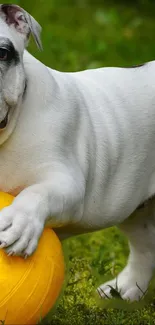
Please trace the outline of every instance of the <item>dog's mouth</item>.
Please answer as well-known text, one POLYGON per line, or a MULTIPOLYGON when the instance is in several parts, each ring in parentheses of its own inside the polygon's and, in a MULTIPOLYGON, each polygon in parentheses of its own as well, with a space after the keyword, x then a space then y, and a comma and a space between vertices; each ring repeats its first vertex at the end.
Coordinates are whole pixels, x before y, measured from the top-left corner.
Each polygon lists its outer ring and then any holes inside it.
POLYGON ((1 130, 5 129, 8 123, 9 109, 5 117, 0 123, 0 130, 1 130))

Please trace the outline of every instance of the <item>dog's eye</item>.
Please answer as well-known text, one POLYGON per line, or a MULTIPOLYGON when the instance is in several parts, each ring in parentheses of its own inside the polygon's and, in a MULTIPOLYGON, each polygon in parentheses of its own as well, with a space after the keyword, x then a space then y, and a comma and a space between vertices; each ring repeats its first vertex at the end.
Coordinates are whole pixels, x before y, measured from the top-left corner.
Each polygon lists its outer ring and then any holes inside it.
POLYGON ((8 50, 4 48, 0 48, 0 60, 6 61, 7 59, 8 61, 9 55, 9 51, 8 50))

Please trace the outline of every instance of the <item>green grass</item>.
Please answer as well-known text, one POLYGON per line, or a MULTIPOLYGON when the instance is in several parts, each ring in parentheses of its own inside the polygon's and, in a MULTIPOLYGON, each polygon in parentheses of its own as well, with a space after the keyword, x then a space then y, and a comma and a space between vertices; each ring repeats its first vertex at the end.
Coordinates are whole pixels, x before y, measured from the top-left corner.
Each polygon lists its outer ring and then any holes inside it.
POLYGON ((152 287, 150 292, 142 302, 130 304, 119 299, 115 300, 108 300, 102 301, 97 296, 95 292, 97 285, 117 275, 117 274, 125 264, 128 256, 128 247, 126 239, 114 226, 113 228, 87 235, 77 237, 66 241, 64 245, 64 250, 66 257, 67 264, 66 281, 63 294, 58 302, 56 310, 52 311, 48 318, 41 324, 54 325, 119 325, 123 324, 134 325, 144 324, 149 325, 155 324, 155 302, 154 283, 152 283, 152 287))
MULTIPOLYGON (((76 0, 54 0, 38 1, 13 1, 26 9, 40 22, 43 27, 43 40, 44 52, 37 51, 33 43, 31 43, 30 49, 33 54, 46 64, 55 69, 66 71, 73 71, 104 66, 129 66, 155 59, 155 21, 154 17, 155 7, 151 1, 144 0, 125 2, 118 1, 76 0)), ((126 239, 123 236, 115 227, 107 230, 81 236, 67 240, 64 244, 64 248, 67 269, 65 289, 56 307, 42 324, 53 325, 119 325, 123 324, 134 325, 150 325, 155 324, 155 296, 153 288, 149 297, 145 300, 145 304, 128 304, 121 301, 122 300, 101 302, 95 294, 95 290, 98 284, 113 277, 122 269, 126 262, 128 254, 128 247, 126 239)))

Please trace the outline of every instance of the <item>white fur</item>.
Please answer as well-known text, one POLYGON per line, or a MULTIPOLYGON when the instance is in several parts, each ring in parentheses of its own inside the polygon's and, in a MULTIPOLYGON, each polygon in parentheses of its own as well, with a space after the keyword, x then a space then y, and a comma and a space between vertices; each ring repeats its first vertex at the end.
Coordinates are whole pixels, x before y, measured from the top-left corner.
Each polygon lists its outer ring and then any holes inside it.
MULTIPOLYGON (((154 201, 148 203, 147 207, 137 210, 138 206, 155 194, 155 62, 151 62, 138 69, 107 68, 71 73, 62 73, 48 68, 24 50, 23 65, 18 67, 17 74, 28 80, 26 94, 22 100, 20 95, 15 109, 6 128, 0 135, 0 190, 14 194, 18 194, 11 206, 3 209, 0 214, 0 240, 8 253, 29 255, 33 253, 45 224, 49 225, 54 228, 60 237, 97 230, 122 223, 121 227, 129 237, 131 249, 128 265, 118 277, 118 286, 122 293, 123 298, 138 299, 142 294, 136 283, 145 291, 151 278, 155 262, 155 212, 154 201)), ((13 26, 9 27, 0 19, 0 30, 11 39, 22 58, 22 38, 18 38, 13 26)), ((110 295, 110 291, 106 284, 101 287, 100 292, 110 295)), ((21 93, 21 83, 17 83, 16 92, 21 93)), ((110 283, 115 285, 116 280, 110 283)))

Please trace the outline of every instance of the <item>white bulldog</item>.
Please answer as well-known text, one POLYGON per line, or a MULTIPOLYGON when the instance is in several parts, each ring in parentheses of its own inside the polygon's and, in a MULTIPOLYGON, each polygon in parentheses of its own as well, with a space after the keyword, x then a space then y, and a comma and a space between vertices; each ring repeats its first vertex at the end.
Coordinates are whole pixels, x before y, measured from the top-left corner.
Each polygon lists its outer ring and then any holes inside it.
MULTIPOLYGON (((0 190, 16 195, 13 204, 0 212, 0 243, 7 253, 27 256, 33 253, 37 246, 39 238, 45 225, 49 225, 54 228, 58 235, 62 238, 77 234, 94 231, 115 225, 119 225, 129 238, 130 244, 130 254, 127 266, 118 276, 117 285, 123 298, 132 300, 139 299, 146 290, 153 273, 155 265, 155 203, 153 199, 155 192, 155 62, 150 62, 138 68, 107 68, 71 73, 63 73, 50 69, 36 59, 25 50, 30 33, 34 36, 37 45, 41 48, 40 33, 40 26, 30 15, 21 8, 15 5, 0 5, 0 146, 0 190)), ((116 278, 114 280, 103 285, 98 290, 102 296, 111 296, 110 285, 116 287, 116 278)))

